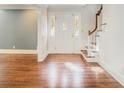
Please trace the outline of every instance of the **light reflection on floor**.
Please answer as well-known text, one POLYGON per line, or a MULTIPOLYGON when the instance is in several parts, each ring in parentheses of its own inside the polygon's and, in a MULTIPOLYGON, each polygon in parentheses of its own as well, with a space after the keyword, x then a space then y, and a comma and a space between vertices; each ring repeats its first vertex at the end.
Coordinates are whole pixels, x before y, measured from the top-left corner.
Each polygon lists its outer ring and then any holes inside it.
POLYGON ((69 82, 69 78, 67 74, 68 73, 64 73, 62 74, 61 83, 62 87, 67 87, 69 82))
POLYGON ((48 73, 49 77, 48 75, 49 79, 48 78, 49 81, 48 82, 50 86, 51 87, 55 87, 57 85, 58 79, 58 70, 56 64, 52 63, 48 65, 48 71, 49 75, 48 73))
POLYGON ((82 79, 83 74, 82 73, 74 72, 73 75, 72 80, 73 78, 72 83, 73 81, 73 86, 76 87, 81 87, 81 82, 83 82, 83 77, 82 79))
POLYGON ((74 64, 70 62, 65 62, 65 67, 72 71, 72 85, 76 87, 80 87, 81 85, 82 80, 83 82, 82 78, 84 73, 82 72, 84 72, 80 64, 74 64))
POLYGON ((60 87, 65 87, 69 86, 70 82, 71 82, 73 87, 81 87, 81 83, 83 80, 82 79, 84 72, 83 74, 83 70, 79 64, 75 64, 68 62, 63 63, 65 64, 60 64, 66 67, 66 69, 61 69, 61 73, 59 72, 60 68, 57 68, 57 64, 55 63, 50 63, 48 66, 48 72, 46 72, 50 74, 48 76, 49 80, 48 78, 49 81, 48 82, 51 88, 52 87, 56 87, 58 83, 62 86, 60 87), (60 74, 61 77, 59 77, 60 74), (71 81, 70 79, 71 77, 71 81))
POLYGON ((83 70, 79 64, 74 64, 70 62, 65 62, 64 64, 66 68, 70 69, 71 71, 78 72, 83 72, 83 70))
POLYGON ((104 72, 104 70, 102 68, 98 67, 91 67, 91 69, 90 67, 91 71, 93 71, 96 75, 104 72))

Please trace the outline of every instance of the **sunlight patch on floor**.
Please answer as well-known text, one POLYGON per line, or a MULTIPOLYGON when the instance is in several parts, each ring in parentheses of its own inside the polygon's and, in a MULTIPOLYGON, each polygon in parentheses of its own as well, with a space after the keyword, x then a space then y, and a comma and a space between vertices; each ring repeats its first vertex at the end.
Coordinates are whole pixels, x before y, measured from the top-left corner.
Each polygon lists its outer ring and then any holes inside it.
POLYGON ((103 73, 105 71, 100 67, 91 67, 90 69, 97 74, 103 73))
POLYGON ((83 70, 79 64, 69 63, 71 62, 67 62, 63 64, 66 65, 64 66, 72 71, 81 72, 83 72, 83 70))

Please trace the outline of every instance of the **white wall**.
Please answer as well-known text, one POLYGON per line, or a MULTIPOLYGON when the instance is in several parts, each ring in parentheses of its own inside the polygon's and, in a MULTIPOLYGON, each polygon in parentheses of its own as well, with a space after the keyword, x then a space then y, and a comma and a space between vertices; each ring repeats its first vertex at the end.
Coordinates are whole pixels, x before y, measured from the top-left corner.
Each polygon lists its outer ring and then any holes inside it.
POLYGON ((103 23, 107 23, 108 24, 104 27, 103 32, 101 32, 99 40, 99 49, 101 61, 100 64, 103 64, 101 65, 110 72, 115 78, 116 79, 122 83, 124 84, 124 77, 123 79, 124 73, 124 43, 124 14, 123 9, 124 11, 124 5, 104 5, 103 8, 103 17, 102 21, 103 23))

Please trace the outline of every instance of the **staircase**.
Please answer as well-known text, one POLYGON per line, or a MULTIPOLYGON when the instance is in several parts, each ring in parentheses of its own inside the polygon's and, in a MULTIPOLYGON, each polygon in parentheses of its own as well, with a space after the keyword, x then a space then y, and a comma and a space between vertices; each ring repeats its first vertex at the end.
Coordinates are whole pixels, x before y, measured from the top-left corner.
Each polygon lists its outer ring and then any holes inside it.
POLYGON ((86 45, 84 50, 81 50, 81 53, 83 57, 84 57, 87 62, 98 62, 98 56, 99 48, 98 50, 99 46, 98 41, 97 43, 99 36, 100 38, 100 34, 98 34, 102 32, 101 28, 102 24, 101 26, 102 22, 100 21, 102 21, 101 17, 102 19, 101 11, 102 13, 102 4, 100 8, 97 12, 96 15, 96 20, 94 29, 88 32, 88 45, 86 45))

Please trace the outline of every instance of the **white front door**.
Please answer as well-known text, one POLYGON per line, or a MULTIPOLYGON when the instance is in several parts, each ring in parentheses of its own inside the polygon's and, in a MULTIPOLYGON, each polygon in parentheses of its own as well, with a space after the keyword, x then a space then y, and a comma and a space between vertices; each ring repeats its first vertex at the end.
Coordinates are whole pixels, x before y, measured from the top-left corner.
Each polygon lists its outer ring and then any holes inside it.
MULTIPOLYGON (((80 46, 81 46, 80 42, 81 40, 80 35, 77 35, 76 37, 75 28, 75 16, 71 14, 60 14, 56 15, 52 14, 53 15, 49 15, 48 20, 48 29, 49 35, 48 44, 48 48, 50 53, 76 53, 80 51, 79 45, 80 46), (52 32, 52 28, 53 28, 55 27, 54 31, 55 29, 55 31, 52 32), (50 22, 54 20, 56 22, 50 22)), ((80 30, 80 26, 81 24, 80 22, 78 23, 79 27, 79 31, 80 30)), ((80 16, 78 16, 79 17, 80 19, 80 16)), ((77 20, 79 21, 79 20, 81 19, 77 20)), ((78 34, 80 34, 79 32, 78 34)))
POLYGON ((73 26, 72 21, 73 23, 73 17, 70 15, 60 15, 57 17, 56 24, 56 33, 55 37, 56 37, 55 41, 56 45, 56 52, 61 53, 73 53, 74 51, 73 42, 74 44, 73 35, 73 26))

